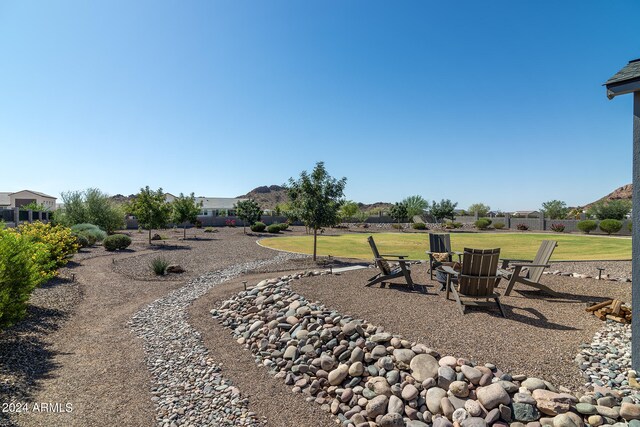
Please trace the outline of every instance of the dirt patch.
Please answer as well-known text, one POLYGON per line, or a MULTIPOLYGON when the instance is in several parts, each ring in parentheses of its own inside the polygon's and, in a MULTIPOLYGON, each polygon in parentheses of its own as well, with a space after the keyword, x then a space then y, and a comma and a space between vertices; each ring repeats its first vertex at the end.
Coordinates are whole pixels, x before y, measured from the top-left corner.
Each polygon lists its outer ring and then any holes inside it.
POLYGON ((288 427, 309 426, 335 426, 335 421, 315 403, 305 401, 304 396, 299 394, 293 394, 283 381, 273 378, 264 367, 257 366, 251 352, 238 343, 231 337, 230 332, 211 317, 210 311, 230 296, 243 290, 242 280, 247 280, 250 286, 265 278, 272 278, 278 275, 273 273, 243 276, 216 286, 192 304, 189 310, 189 323, 199 331, 211 357, 222 366, 222 376, 233 381, 234 385, 239 388, 243 396, 249 399, 249 409, 266 418, 270 426, 288 427))

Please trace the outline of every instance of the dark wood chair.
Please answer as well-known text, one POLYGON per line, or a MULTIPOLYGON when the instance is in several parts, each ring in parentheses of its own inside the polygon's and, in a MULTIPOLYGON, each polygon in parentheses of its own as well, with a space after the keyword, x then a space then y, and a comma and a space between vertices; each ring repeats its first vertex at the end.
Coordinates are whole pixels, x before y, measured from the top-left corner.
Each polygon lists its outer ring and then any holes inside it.
POLYGON ((453 251, 451 249, 450 233, 430 233, 429 238, 430 250, 426 251, 426 253, 429 257, 429 267, 430 279, 433 280, 433 276, 434 268, 439 267, 439 261, 435 259, 434 255, 439 253, 443 254, 447 254, 447 258, 445 262, 453 262, 453 255, 457 255, 460 262, 460 260, 462 253, 453 251))
POLYGON ((394 279, 403 277, 408 287, 414 290, 414 283, 411 277, 410 264, 408 263, 418 261, 416 260, 409 260, 406 255, 380 254, 372 236, 369 236, 367 239, 373 253, 376 266, 379 268, 380 272, 368 280, 366 286, 370 286, 379 283, 383 283, 394 279), (397 266, 392 268, 389 262, 398 262, 397 266))
POLYGON ((502 278, 497 274, 499 259, 500 249, 473 249, 465 248, 462 259, 461 271, 457 271, 447 266, 441 267, 447 274, 447 291, 446 298, 448 299, 451 291, 457 303, 461 314, 465 314, 465 306, 484 306, 493 305, 488 299, 493 299, 503 317, 506 317, 499 298, 501 296, 494 291, 496 286, 502 278), (476 301, 468 301, 462 302, 462 298, 468 298, 476 301))
POLYGON ((500 272, 503 278, 509 281, 505 292, 505 296, 509 296, 515 283, 519 283, 536 288, 553 296, 558 296, 558 294, 546 286, 541 284, 540 280, 545 269, 549 267, 549 261, 557 245, 557 241, 549 240, 543 240, 534 260, 532 261, 527 261, 504 259, 500 272), (505 270, 511 264, 514 268, 513 272, 505 270), (522 270, 526 268, 526 272, 522 270))

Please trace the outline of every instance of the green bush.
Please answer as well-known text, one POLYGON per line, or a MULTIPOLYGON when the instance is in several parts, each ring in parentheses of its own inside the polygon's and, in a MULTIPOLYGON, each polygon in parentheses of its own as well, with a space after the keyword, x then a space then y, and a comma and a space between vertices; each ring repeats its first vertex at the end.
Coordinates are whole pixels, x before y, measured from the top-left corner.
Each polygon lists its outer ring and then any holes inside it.
POLYGON ((289 224, 285 222, 286 223, 281 223, 277 224, 279 227, 281 231, 287 230, 289 228, 289 224))
POLYGON ((425 223, 420 223, 420 222, 418 223, 413 223, 412 225, 413 229, 420 230, 426 230, 427 228, 425 223))
POLYGON ((399 230, 403 229, 403 226, 401 224, 393 223, 392 226, 394 229, 398 229, 399 230))
POLYGON ((99 228, 98 226, 92 224, 86 223, 81 224, 72 225, 71 230, 74 232, 79 233, 83 233, 87 235, 91 235, 94 239, 94 243, 103 241, 107 237, 107 233, 99 228))
POLYGON ((577 228, 584 233, 587 234, 597 229, 597 225, 596 221, 592 220, 584 220, 577 223, 577 228))
POLYGON ((481 218, 477 220, 476 220, 474 224, 477 229, 483 230, 487 229, 491 224, 491 220, 490 220, 486 218, 481 218))
POLYGON ((281 232, 280 226, 277 224, 272 224, 267 227, 266 228, 267 232, 271 233, 276 234, 281 232))
POLYGON ((257 222, 250 226, 251 231, 256 232, 262 232, 266 229, 266 225, 262 222, 257 222))
POLYGON ((126 249, 132 242, 130 237, 122 234, 114 234, 109 236, 104 239, 103 244, 106 250, 110 251, 121 250, 126 249))
POLYGON ((75 233, 72 235, 74 235, 77 241, 78 246, 81 248, 86 248, 91 246, 88 236, 83 233, 75 233))
POLYGON ((505 223, 501 222, 497 222, 493 225, 494 227, 494 228, 499 230, 504 228, 505 227, 505 223))
POLYGON ((218 231, 213 227, 206 227, 204 230, 204 232, 209 233, 213 233, 218 231))
POLYGON ((613 233, 615 233, 619 232, 622 227, 622 222, 618 220, 614 219, 605 219, 605 220, 600 221, 599 226, 601 230, 609 235, 613 233))
POLYGON ((46 246, 33 241, 17 232, 6 230, 0 227, 0 285, 0 328, 10 326, 25 316, 27 307, 27 302, 33 289, 48 279, 48 274, 44 272, 39 264, 39 260, 42 256, 37 253, 46 246))
POLYGON ((67 262, 78 249, 77 240, 69 228, 59 225, 54 226, 37 221, 32 223, 20 225, 17 230, 21 235, 34 242, 43 244, 41 252, 43 256, 40 259, 43 270, 55 277, 57 268, 64 266, 67 262))
POLYGON ((167 267, 169 266, 169 262, 165 259, 161 257, 156 257, 151 261, 150 266, 153 272, 157 275, 165 275, 166 273, 167 267))

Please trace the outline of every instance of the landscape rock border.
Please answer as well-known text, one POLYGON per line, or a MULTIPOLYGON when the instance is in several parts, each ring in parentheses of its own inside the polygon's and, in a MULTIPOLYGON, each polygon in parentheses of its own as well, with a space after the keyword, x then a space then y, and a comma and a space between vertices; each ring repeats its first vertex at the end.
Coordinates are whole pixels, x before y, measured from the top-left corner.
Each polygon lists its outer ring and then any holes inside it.
POLYGON ((290 288, 290 281, 313 274, 328 274, 324 271, 300 273, 262 281, 250 290, 241 292, 210 312, 224 326, 232 330, 231 335, 254 354, 257 362, 293 388, 293 393, 300 393, 337 417, 344 427, 420 427, 432 424, 436 427, 524 426, 578 427, 586 423, 597 426, 630 422, 635 425, 640 419, 640 406, 630 397, 598 386, 594 391, 571 393, 567 388, 557 387, 541 379, 505 373, 492 364, 478 365, 466 359, 443 356, 421 343, 410 342, 362 319, 355 319, 327 308, 319 302, 310 302, 290 288))

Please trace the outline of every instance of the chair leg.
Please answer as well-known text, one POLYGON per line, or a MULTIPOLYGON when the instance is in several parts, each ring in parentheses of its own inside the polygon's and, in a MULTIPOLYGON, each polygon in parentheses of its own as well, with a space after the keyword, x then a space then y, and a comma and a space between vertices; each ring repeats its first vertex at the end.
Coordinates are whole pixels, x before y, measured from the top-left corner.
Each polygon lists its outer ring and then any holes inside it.
POLYGON ((520 274, 522 267, 523 266, 516 266, 514 271, 513 272, 510 277, 510 279, 505 292, 505 296, 509 296, 512 290, 512 289, 516 282, 520 274))
POLYGON ((429 266, 430 280, 433 280, 433 258, 430 257, 429 262, 429 266))
POLYGON ((451 275, 447 274, 447 277, 445 285, 446 289, 446 299, 449 300, 450 288, 451 284, 452 286, 451 279, 451 275))
POLYGON ((449 289, 450 287, 450 289, 453 294, 458 306, 459 311, 463 316, 465 313, 465 307, 461 300, 460 299, 459 295, 453 283, 450 283, 449 289))
POLYGON ((406 264, 403 262, 398 263, 400 264, 401 270, 406 281, 409 287, 412 289, 414 288, 414 284, 412 279, 411 277, 411 273, 409 269, 407 269, 406 264))
POLYGON ((501 303, 498 297, 497 298, 496 296, 495 301, 501 314, 505 319, 506 317, 506 315, 503 308, 501 303))

